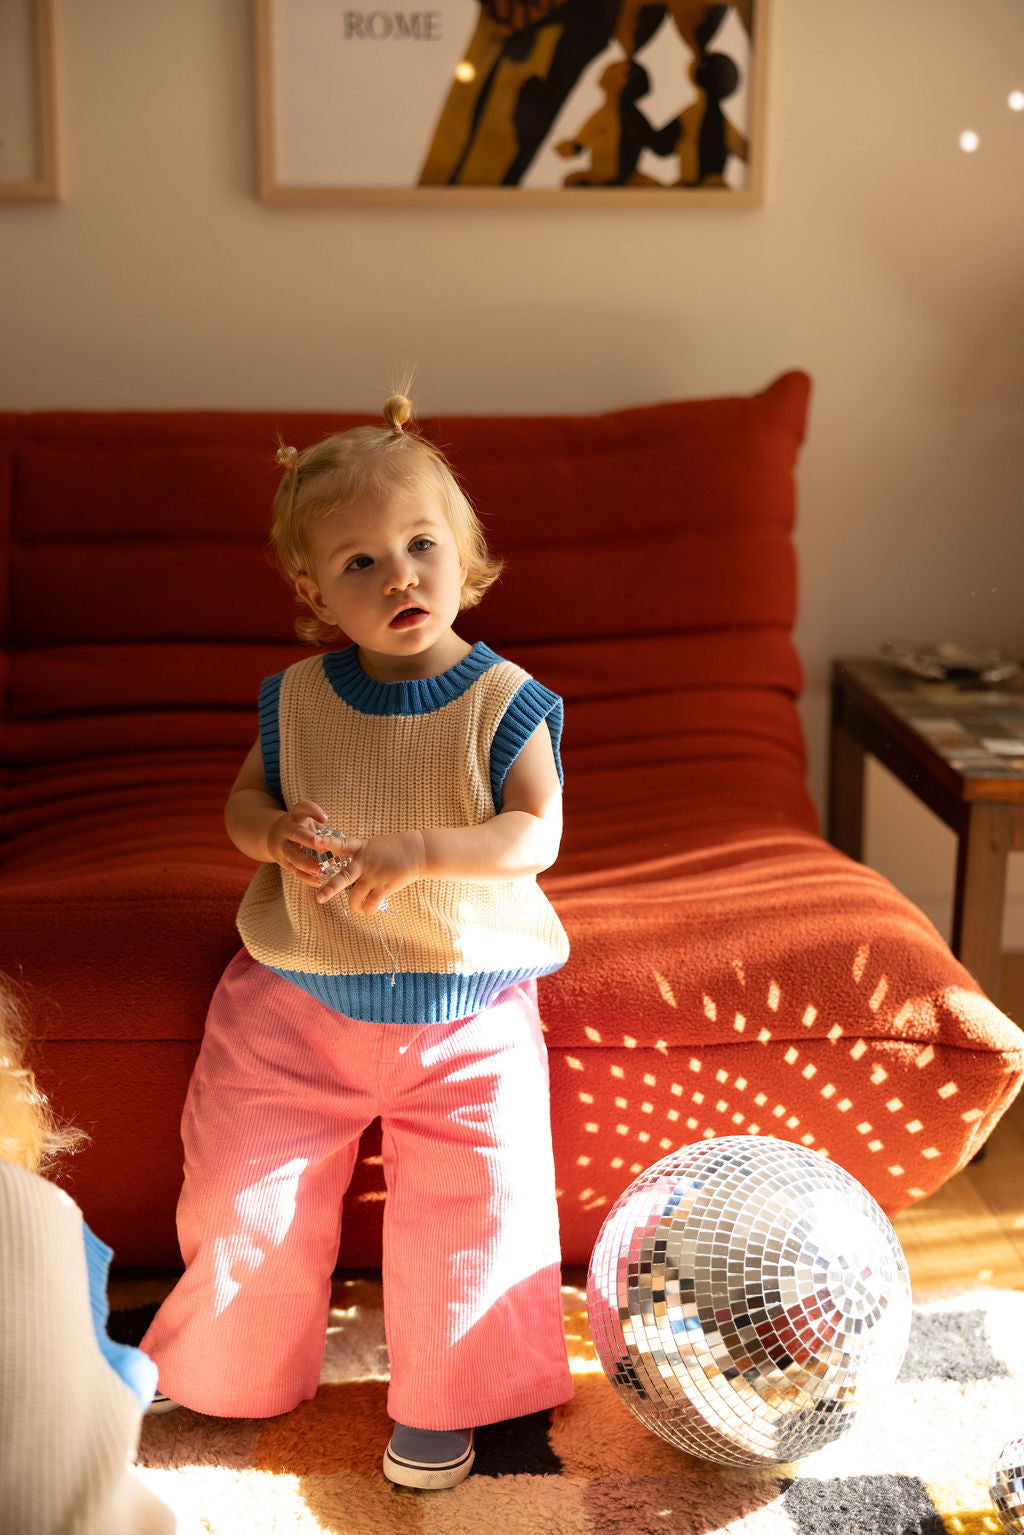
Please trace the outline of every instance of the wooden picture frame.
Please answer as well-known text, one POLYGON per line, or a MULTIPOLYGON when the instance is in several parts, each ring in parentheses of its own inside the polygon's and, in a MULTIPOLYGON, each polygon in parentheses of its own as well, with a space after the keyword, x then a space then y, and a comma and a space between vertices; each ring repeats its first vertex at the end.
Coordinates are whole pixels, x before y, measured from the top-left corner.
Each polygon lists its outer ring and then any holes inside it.
POLYGON ((60 195, 57 152, 56 59, 53 0, 5 0, 0 9, 0 200, 53 200, 60 195))
POLYGON ((517 206, 529 203, 718 208, 753 207, 762 202, 770 0, 619 0, 618 7, 593 0, 426 0, 430 10, 343 7, 332 0, 254 0, 259 116, 259 196, 268 203, 297 205, 359 203, 517 206))

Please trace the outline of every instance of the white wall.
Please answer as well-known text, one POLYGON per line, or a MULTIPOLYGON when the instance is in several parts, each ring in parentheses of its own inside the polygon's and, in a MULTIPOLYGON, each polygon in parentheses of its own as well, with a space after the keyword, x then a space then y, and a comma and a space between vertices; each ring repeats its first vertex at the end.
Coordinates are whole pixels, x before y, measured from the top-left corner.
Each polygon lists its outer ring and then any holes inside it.
MULTIPOLYGON (((757 210, 270 208, 256 201, 252 30, 248 0, 181 0, 161 7, 127 0, 57 0, 66 195, 57 206, 0 205, 0 407, 377 407, 396 365, 417 364, 423 408, 440 411, 592 410, 674 397, 755 390, 787 366, 804 366, 816 380, 810 434, 801 467, 802 612, 797 636, 808 672, 805 706, 813 790, 820 803, 824 779, 827 669, 833 655, 870 652, 885 637, 955 638, 1024 648, 1018 592, 1024 556, 1024 115, 1007 110, 1007 92, 1024 86, 1024 3, 1012 0, 774 0, 766 203, 757 210), (957 136, 969 125, 983 136, 976 155, 961 153, 957 136)), ((872 774, 870 858, 942 922, 951 840, 884 775, 872 774)), ((1008 943, 1024 949, 1024 870, 1014 869, 1008 943)))

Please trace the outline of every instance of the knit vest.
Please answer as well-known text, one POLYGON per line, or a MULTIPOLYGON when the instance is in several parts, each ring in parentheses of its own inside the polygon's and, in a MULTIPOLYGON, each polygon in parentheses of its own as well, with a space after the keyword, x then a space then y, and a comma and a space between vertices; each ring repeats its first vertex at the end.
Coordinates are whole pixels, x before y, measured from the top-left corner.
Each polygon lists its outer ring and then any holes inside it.
MULTIPOLYGON (((437 677, 386 684, 362 671, 355 646, 303 660, 263 683, 260 696, 260 740, 267 787, 287 807, 308 798, 325 809, 331 827, 359 838, 408 830, 479 825, 501 811, 504 776, 540 722, 547 722, 559 774, 562 701, 518 667, 478 642, 464 660, 437 677)), ((557 916, 532 875, 493 883, 421 878, 390 896, 386 915, 353 914, 344 893, 320 905, 312 888, 268 862, 256 872, 238 912, 238 931, 252 956, 346 1017, 368 1021, 422 1024, 467 1017, 489 1006, 510 984, 556 971, 568 957, 568 941, 557 916)))

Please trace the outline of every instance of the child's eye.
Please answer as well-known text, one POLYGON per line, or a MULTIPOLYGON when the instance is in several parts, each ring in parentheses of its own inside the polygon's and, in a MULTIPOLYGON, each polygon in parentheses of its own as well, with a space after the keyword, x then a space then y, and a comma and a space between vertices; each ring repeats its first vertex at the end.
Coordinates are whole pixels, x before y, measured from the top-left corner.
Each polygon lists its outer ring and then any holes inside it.
POLYGON ((363 555, 351 559, 345 568, 348 570, 362 570, 367 568, 373 563, 371 557, 363 555))
POLYGON ((413 541, 410 547, 414 552, 425 552, 433 547, 433 540, 424 536, 413 541))

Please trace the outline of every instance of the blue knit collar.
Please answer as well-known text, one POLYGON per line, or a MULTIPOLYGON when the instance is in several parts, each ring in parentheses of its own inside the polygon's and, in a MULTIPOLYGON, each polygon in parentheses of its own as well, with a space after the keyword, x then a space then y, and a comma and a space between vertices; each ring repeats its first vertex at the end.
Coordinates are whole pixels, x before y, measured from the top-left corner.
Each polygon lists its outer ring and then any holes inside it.
POLYGON ((483 642, 477 642, 465 658, 447 671, 432 677, 394 682, 382 682, 368 676, 359 663, 356 644, 323 656, 324 674, 335 693, 353 708, 366 715, 414 715, 430 713, 461 696, 487 670, 500 662, 501 658, 483 642))

